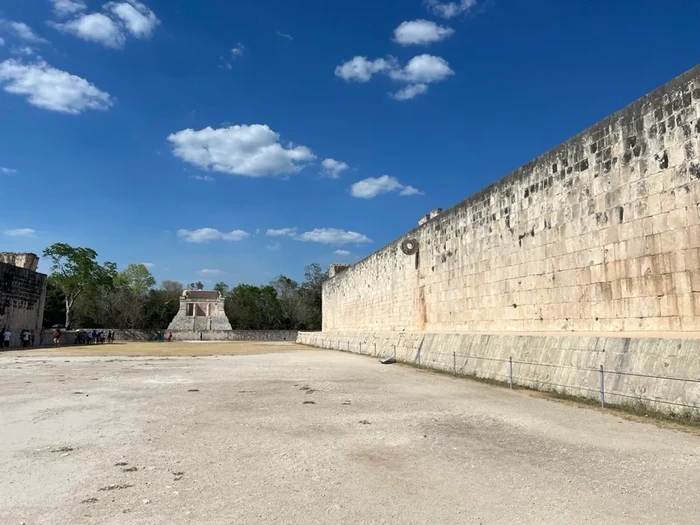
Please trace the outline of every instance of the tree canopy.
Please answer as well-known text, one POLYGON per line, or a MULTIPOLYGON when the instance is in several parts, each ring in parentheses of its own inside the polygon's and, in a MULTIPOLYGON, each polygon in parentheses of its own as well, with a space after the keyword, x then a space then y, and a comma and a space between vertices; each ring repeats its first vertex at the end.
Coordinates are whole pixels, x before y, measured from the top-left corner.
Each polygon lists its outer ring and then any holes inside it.
MULTIPOLYGON (((43 326, 51 326, 65 320, 65 326, 97 328, 166 329, 178 311, 180 297, 185 287, 179 281, 165 280, 158 285, 150 270, 143 264, 130 264, 119 273, 116 264, 107 262, 101 265, 97 261, 97 252, 87 248, 76 248, 60 243, 47 248, 43 254, 52 260, 52 273, 49 279, 43 326)), ((220 292, 225 299, 225 311, 233 329, 263 330, 268 329, 321 330, 321 286, 327 275, 317 263, 305 268, 305 280, 299 283, 283 275, 278 276, 266 285, 239 284, 232 288, 223 281, 214 284, 213 289, 220 292)), ((187 285, 188 290, 201 290, 205 288, 201 280, 187 285)))
POLYGON ((107 261, 101 266, 97 261, 97 253, 89 248, 73 247, 64 243, 56 243, 44 250, 43 255, 51 260, 51 267, 52 273, 50 278, 53 286, 62 292, 65 303, 65 326, 70 328, 72 310, 76 300, 83 294, 92 294, 101 289, 108 289, 112 287, 116 274, 116 264, 107 261))

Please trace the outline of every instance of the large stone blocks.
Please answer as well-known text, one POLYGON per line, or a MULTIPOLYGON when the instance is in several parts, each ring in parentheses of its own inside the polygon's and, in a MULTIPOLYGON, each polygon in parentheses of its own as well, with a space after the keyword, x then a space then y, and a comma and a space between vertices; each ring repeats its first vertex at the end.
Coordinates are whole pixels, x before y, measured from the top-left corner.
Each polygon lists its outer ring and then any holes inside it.
POLYGON ((700 95, 700 65, 457 205, 422 222, 420 226, 324 283, 323 293, 323 330, 542 331, 696 330, 700 327, 691 294, 700 292, 700 95), (407 239, 417 242, 418 252, 408 256, 400 247, 407 239))

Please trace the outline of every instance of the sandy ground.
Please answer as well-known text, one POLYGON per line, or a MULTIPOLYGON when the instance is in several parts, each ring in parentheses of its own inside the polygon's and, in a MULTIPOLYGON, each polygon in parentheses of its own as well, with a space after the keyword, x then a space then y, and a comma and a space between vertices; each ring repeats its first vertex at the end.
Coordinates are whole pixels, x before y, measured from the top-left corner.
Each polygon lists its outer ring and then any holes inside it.
POLYGON ((28 349, 18 349, 3 351, 0 356, 9 357, 30 357, 89 356, 162 357, 185 356, 194 357, 203 356, 253 354, 299 350, 297 345, 291 342, 265 342, 251 341, 229 342, 163 342, 159 343, 145 341, 143 342, 116 342, 112 344, 90 345, 69 345, 56 349, 47 346, 28 349))
POLYGON ((198 358, 32 357, 0 354, 0 519, 2 525, 65 524, 486 524, 519 523, 576 524, 700 523, 700 437, 625 420, 610 414, 532 397, 525 394, 399 366, 381 366, 375 359, 343 353, 304 350, 198 358))

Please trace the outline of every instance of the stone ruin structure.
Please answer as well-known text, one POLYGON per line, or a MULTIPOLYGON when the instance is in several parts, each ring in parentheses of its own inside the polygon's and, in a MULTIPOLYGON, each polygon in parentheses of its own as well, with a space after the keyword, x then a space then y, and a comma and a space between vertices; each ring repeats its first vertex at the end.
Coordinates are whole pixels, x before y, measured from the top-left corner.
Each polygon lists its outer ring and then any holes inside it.
POLYGON ((381 356, 441 370, 527 386, 619 403, 647 403, 662 411, 700 409, 700 255, 700 66, 696 67, 448 209, 436 210, 421 218, 417 227, 342 272, 334 270, 323 284, 323 332, 298 334, 299 343, 381 356))
POLYGON ((39 257, 32 253, 20 253, 0 252, 0 329, 6 327, 13 333, 11 344, 16 345, 21 329, 38 330, 42 327, 46 292, 47 276, 37 272, 39 257))
POLYGON ((224 299, 221 293, 217 291, 185 290, 180 297, 180 309, 168 327, 168 331, 196 332, 231 331, 232 328, 224 310, 224 299))

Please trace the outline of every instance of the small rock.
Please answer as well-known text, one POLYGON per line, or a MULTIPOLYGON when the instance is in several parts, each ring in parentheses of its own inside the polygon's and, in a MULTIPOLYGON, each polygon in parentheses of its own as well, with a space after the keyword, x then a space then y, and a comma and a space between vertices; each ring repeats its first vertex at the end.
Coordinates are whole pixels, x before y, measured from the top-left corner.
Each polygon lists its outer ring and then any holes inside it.
POLYGON ((150 500, 148 499, 144 499, 143 502, 143 504, 150 504, 150 500))

